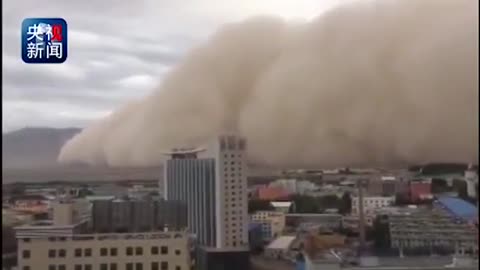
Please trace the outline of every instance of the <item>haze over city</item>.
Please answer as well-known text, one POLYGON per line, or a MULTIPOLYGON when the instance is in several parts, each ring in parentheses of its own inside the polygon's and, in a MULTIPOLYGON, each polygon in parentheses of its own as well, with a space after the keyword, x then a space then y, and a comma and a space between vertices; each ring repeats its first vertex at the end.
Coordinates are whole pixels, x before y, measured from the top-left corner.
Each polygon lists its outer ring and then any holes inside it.
POLYGON ((43 1, 21 0, 4 3, 3 23, 2 270, 392 270, 478 270, 478 108, 478 0, 195 0, 43 1))
MULTIPOLYGON (((322 1, 322 5, 307 1, 274 5, 270 3, 246 4, 234 9, 224 4, 201 2, 205 11, 195 15, 195 4, 186 6, 172 3, 160 6, 145 0, 132 11, 142 13, 142 18, 123 21, 107 19, 125 14, 127 2, 115 2, 115 8, 105 13, 106 6, 85 18, 80 7, 59 3, 38 14, 63 11, 69 22, 72 48, 68 63, 56 66, 23 66, 15 56, 20 48, 6 43, 4 64, 9 66, 4 75, 4 132, 24 126, 89 127, 65 146, 58 157, 60 162, 118 166, 155 166, 161 164, 163 150, 180 145, 199 145, 213 135, 228 131, 239 132, 249 139, 251 160, 274 165, 312 166, 375 166, 404 165, 431 161, 478 163, 478 96, 477 29, 466 27, 476 21, 475 4, 470 1, 385 1, 322 1), (188 15, 173 27, 167 27, 170 17, 165 14, 169 8, 188 15), (435 19, 435 26, 427 23, 435 19)), ((4 35, 17 36, 14 25, 27 15, 17 4, 8 3, 4 35)))

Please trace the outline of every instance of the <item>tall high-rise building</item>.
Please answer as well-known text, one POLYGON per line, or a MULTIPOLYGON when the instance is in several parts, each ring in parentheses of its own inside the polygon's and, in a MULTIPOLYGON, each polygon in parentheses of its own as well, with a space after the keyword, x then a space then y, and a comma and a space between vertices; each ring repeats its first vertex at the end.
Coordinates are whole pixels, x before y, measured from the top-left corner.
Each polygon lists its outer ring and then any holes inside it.
POLYGON ((215 197, 215 164, 214 159, 198 159, 193 155, 197 150, 181 150, 185 153, 189 152, 189 155, 178 155, 178 150, 172 155, 172 159, 166 161, 165 180, 164 188, 165 190, 165 199, 172 200, 181 201, 185 203, 187 208, 187 223, 191 232, 196 235, 197 241, 200 245, 211 246, 216 246, 215 197))
POLYGON ((188 218, 188 226, 191 232, 196 235, 196 240, 200 250, 197 254, 198 269, 216 269, 216 267, 228 265, 229 269, 249 269, 248 250, 248 215, 247 186, 246 139, 235 136, 227 135, 218 137, 204 149, 175 149, 167 154, 171 157, 166 161, 164 174, 164 195, 167 200, 174 200, 183 201, 187 204, 188 218))
POLYGON ((164 182, 165 198, 169 200, 178 200, 187 202, 188 214, 188 224, 193 233, 197 235, 198 244, 218 248, 248 248, 248 208, 246 174, 247 166, 245 157, 246 151, 246 139, 235 136, 220 136, 205 149, 175 149, 168 154, 172 157, 166 161, 164 182))

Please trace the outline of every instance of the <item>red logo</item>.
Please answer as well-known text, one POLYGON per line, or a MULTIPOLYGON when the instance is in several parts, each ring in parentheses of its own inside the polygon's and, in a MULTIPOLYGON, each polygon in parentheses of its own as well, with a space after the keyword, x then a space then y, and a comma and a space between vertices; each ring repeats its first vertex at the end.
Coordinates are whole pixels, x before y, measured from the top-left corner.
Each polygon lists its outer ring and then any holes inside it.
POLYGON ((61 42, 62 40, 62 26, 60 25, 53 25, 52 27, 52 31, 53 35, 51 40, 53 41, 57 41, 61 42))

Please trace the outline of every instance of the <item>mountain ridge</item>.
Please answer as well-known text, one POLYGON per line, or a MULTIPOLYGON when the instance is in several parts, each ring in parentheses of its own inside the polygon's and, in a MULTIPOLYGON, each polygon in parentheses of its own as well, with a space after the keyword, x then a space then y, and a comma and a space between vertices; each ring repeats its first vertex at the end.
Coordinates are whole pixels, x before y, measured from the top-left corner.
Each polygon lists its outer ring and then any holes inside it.
POLYGON ((2 134, 2 169, 25 169, 34 168, 55 167, 60 165, 56 161, 61 148, 64 144, 83 129, 74 127, 62 128, 38 127, 26 127, 24 128, 8 132, 2 134))

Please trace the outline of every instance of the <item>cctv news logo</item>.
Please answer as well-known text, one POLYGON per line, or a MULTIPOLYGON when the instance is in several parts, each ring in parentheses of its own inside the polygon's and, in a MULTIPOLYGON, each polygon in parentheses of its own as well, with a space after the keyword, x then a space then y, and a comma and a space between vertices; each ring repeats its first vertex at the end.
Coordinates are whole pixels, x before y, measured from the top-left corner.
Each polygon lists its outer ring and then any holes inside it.
POLYGON ((23 21, 21 30, 22 42, 21 46, 22 52, 22 60, 26 63, 44 64, 49 63, 64 63, 68 55, 67 44, 67 24, 65 20, 60 18, 28 18, 23 21))

